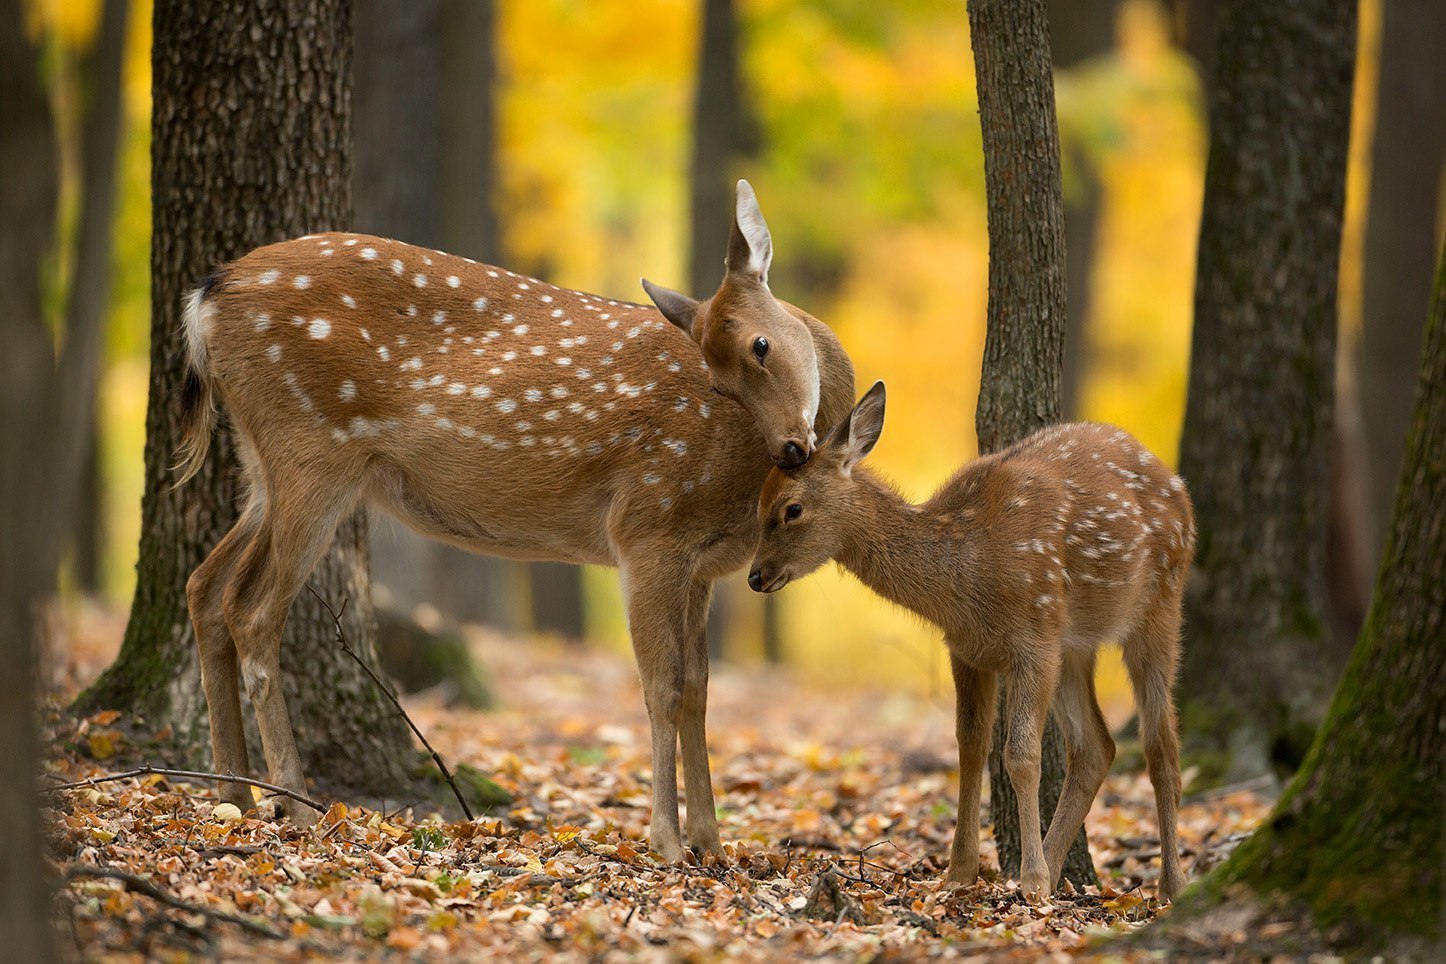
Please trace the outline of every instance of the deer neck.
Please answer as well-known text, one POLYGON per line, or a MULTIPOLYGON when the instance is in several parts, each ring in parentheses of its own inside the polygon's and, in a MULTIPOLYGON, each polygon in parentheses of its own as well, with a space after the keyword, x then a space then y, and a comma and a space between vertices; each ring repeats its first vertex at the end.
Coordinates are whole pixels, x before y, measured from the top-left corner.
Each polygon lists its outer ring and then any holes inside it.
POLYGON ((844 526, 844 541, 836 561, 876 593, 945 628, 958 619, 959 600, 968 594, 960 591, 968 581, 974 555, 967 534, 954 533, 931 516, 925 508, 909 502, 882 480, 861 468, 854 469, 856 482, 854 503, 844 526))

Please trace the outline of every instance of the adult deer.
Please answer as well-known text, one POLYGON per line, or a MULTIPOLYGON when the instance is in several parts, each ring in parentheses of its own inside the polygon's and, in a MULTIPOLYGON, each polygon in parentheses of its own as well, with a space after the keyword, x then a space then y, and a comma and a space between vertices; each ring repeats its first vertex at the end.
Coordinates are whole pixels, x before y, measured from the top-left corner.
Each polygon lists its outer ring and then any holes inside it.
MULTIPOLYGON (((757 539, 756 501, 771 460, 794 465, 812 453, 814 416, 827 425, 846 416, 853 394, 853 368, 830 329, 806 313, 773 298, 766 285, 772 244, 751 188, 740 181, 724 281, 704 303, 649 285, 671 326, 651 308, 556 287, 469 259, 353 233, 317 235, 263 247, 225 266, 188 296, 183 312, 190 363, 183 401, 188 422, 182 482, 194 475, 205 457, 219 399, 228 411, 249 495, 237 523, 191 576, 186 591, 200 651, 215 766, 222 772, 248 772, 237 681, 238 664, 256 713, 271 782, 303 791, 304 776, 279 682, 279 646, 287 609, 344 518, 361 499, 383 508, 420 532, 484 554, 618 566, 653 738, 652 848, 671 861, 682 857, 675 755, 681 738, 689 841, 698 848, 719 849, 705 738, 707 667, 705 625, 712 580, 745 564, 757 539)), ((296 821, 311 816, 283 799, 280 805, 296 821)), ((250 797, 226 787, 225 796, 244 808, 250 797)))
POLYGON ((858 463, 873 448, 883 427, 885 392, 879 381, 823 443, 812 461, 791 471, 774 469, 759 498, 761 540, 748 581, 756 591, 771 592, 835 559, 876 592, 943 629, 956 685, 960 780, 958 816, 948 874, 949 881, 972 882, 980 869, 977 815, 995 710, 997 674, 1005 674, 1009 731, 1003 759, 1018 798, 1023 844, 1021 880, 1025 894, 1041 896, 1054 888, 1069 848, 1114 758, 1115 748, 1096 700, 1093 677, 1097 648, 1106 640, 1120 640, 1139 711, 1140 729, 1156 798, 1162 857, 1159 896, 1171 900, 1184 885, 1176 841, 1176 818, 1181 792, 1175 712, 1171 694, 1178 660, 1181 598, 1192 560, 1195 534, 1191 502, 1180 479, 1125 431, 1087 422, 1053 426, 961 469, 925 504, 914 506, 858 463), (1046 837, 1041 842, 1038 797, 1042 733, 1051 702, 1068 746, 1066 779, 1046 837))

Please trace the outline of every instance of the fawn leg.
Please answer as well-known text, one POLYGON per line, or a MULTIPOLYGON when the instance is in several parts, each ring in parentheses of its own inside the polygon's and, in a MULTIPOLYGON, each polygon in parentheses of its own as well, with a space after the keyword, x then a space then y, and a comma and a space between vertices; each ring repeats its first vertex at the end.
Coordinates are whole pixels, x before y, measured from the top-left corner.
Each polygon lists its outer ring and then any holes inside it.
POLYGON ((979 821, 983 774, 987 761, 996 706, 997 675, 991 671, 977 669, 961 661, 951 653, 951 667, 956 690, 956 733, 959 757, 959 797, 957 818, 946 881, 952 883, 971 883, 978 877, 980 844, 979 821))
POLYGON ((1095 651, 1067 656, 1062 666, 1059 690, 1054 703, 1054 712, 1067 746, 1067 766, 1064 784, 1044 842, 1044 847, 1051 887, 1057 886, 1069 848, 1104 780, 1115 755, 1115 746, 1098 705, 1094 684, 1095 651))
POLYGON ((1005 701, 1009 732, 1004 749, 1004 764, 1018 801, 1021 841, 1021 888, 1027 899, 1042 898, 1049 893, 1048 867, 1044 855, 1040 828, 1039 793, 1043 731, 1059 672, 1058 661, 1054 659, 1018 664, 1012 670, 1005 701))
POLYGON ((1178 732, 1172 693, 1179 657, 1180 597, 1176 593, 1147 615, 1138 628, 1124 642, 1123 653, 1136 698, 1141 736, 1149 775, 1155 792, 1162 864, 1158 893, 1161 900, 1173 900, 1185 886, 1185 877, 1180 863, 1176 827, 1181 791, 1178 732))

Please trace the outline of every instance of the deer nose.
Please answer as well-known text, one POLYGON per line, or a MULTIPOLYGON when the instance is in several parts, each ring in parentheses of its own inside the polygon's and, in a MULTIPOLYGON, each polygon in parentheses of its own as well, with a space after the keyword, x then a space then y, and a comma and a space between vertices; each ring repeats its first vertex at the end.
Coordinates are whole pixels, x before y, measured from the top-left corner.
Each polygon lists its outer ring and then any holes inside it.
POLYGON ((794 469, 806 463, 809 456, 805 449, 795 441, 790 440, 784 444, 782 457, 776 463, 781 469, 794 469))
POLYGON ((750 573, 748 577, 748 583, 751 589, 756 592, 761 592, 763 583, 762 575, 760 569, 754 568, 750 573))

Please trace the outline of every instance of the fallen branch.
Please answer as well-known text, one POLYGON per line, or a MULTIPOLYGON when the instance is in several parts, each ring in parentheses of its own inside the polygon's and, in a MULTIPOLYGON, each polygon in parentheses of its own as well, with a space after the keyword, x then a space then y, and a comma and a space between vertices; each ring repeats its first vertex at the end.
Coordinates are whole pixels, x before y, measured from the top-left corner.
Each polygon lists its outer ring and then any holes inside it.
POLYGON ((64 877, 67 882, 83 878, 96 878, 116 880, 124 885, 125 889, 143 895, 175 909, 190 913, 200 914, 210 919, 235 925, 251 933, 273 940, 285 940, 287 935, 252 920, 183 900, 161 889, 150 881, 137 875, 115 869, 91 865, 78 865, 68 869, 64 877))
POLYGON ((350 647, 342 627, 341 618, 350 599, 344 599, 340 610, 334 610, 329 604, 309 583, 306 587, 328 612, 333 620, 336 640, 347 655, 358 664, 390 701, 415 735, 430 753, 434 762, 456 797, 468 821, 476 819, 444 761, 406 712, 395 694, 366 663, 350 647))
POLYGON ((328 809, 325 805, 286 788, 254 779, 228 774, 154 767, 150 765, 144 765, 132 770, 93 777, 78 781, 59 784, 43 788, 45 793, 94 786, 99 784, 153 774, 184 779, 207 780, 253 786, 268 791, 269 795, 287 797, 324 814, 328 809))

